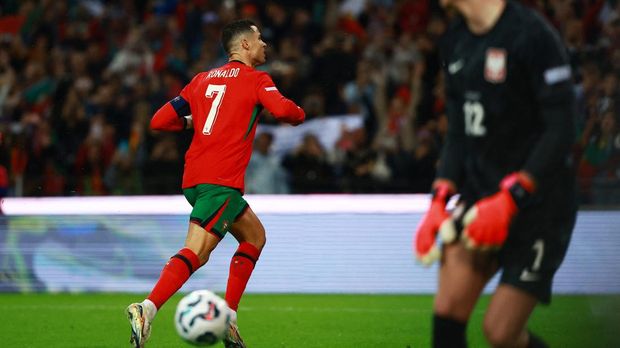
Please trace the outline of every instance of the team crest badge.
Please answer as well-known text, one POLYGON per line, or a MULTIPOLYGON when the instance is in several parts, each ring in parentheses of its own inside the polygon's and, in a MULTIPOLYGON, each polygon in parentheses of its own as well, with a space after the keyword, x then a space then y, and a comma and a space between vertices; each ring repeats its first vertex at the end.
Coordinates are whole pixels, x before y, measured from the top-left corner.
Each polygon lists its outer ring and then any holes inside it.
POLYGON ((507 70, 506 64, 507 54, 506 50, 501 48, 488 48, 486 52, 486 58, 484 72, 484 76, 487 81, 491 83, 501 83, 505 81, 507 70))

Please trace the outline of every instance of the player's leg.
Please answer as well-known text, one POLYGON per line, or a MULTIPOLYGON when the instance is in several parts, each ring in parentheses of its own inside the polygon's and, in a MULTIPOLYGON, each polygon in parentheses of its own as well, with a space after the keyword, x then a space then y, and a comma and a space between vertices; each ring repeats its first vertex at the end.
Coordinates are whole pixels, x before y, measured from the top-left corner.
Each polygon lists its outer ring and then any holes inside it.
POLYGON ((500 283, 491 300, 484 321, 484 331, 488 341, 494 347, 547 347, 543 340, 527 331, 527 322, 537 303, 549 304, 553 277, 565 255, 575 221, 575 214, 557 214, 551 217, 539 216, 536 212, 516 220, 511 228, 510 234, 500 254, 500 261, 503 271, 500 279, 500 283))
POLYGON ((212 251, 221 240, 219 236, 207 232, 201 226, 192 222, 190 223, 184 247, 169 259, 162 270, 160 277, 149 295, 143 302, 130 304, 126 311, 132 328, 130 342, 136 347, 143 347, 150 335, 150 326, 158 310, 170 297, 176 293, 189 278, 193 272, 206 263, 212 251))
POLYGON ((176 293, 195 271, 207 262, 211 254, 222 238, 214 233, 209 233, 201 226, 194 222, 190 222, 186 240, 183 248, 170 258, 163 269, 159 279, 152 291, 147 298, 159 309, 174 293, 176 293))
POLYGON ((230 199, 230 191, 237 192, 231 189, 213 185, 197 185, 196 187, 185 189, 184 194, 193 207, 190 217, 190 222, 185 242, 184 247, 171 257, 165 266, 157 283, 147 298, 158 309, 188 280, 191 274, 207 262, 211 253, 223 237, 226 231, 220 227, 225 224, 225 220, 231 212, 229 203, 230 199))
POLYGON ((473 253, 467 250, 461 242, 444 246, 439 273, 439 285, 434 304, 433 333, 433 347, 440 348, 453 348, 466 347, 466 331, 467 323, 478 299, 485 285, 497 269, 496 263, 490 255, 473 253))
MULTIPOLYGON (((484 318, 484 332, 490 345, 494 347, 544 347, 547 345, 530 345, 530 335, 525 328, 529 317, 537 304, 538 300, 535 296, 515 287, 505 284, 500 284, 496 290, 492 298, 484 318)), ((538 339, 534 336, 532 342, 538 339)))
POLYGON ((265 230, 261 222, 248 205, 232 226, 230 232, 235 238, 239 242, 239 246, 231 260, 229 276, 226 293, 226 300, 231 308, 236 311, 241 297, 266 241, 265 230))
POLYGON ((240 336, 237 325, 236 314, 240 300, 244 292, 255 265, 266 242, 265 230, 262 224, 250 207, 246 205, 245 208, 232 225, 230 232, 236 239, 239 243, 239 247, 233 256, 231 260, 229 275, 226 292, 226 300, 233 313, 230 330, 228 336, 224 341, 226 348, 241 348, 246 346, 240 336))
POLYGON ((185 242, 184 247, 171 257, 164 267, 157 282, 149 295, 143 302, 131 304, 127 309, 127 313, 132 329, 130 342, 136 347, 142 347, 150 335, 150 325, 158 310, 173 294, 177 292, 195 271, 207 262, 212 251, 218 244, 224 235, 215 230, 216 223, 220 223, 220 218, 227 215, 228 204, 229 198, 227 194, 227 189, 211 185, 198 185, 198 186, 184 190, 185 197, 193 207, 190 217, 190 222, 185 242))

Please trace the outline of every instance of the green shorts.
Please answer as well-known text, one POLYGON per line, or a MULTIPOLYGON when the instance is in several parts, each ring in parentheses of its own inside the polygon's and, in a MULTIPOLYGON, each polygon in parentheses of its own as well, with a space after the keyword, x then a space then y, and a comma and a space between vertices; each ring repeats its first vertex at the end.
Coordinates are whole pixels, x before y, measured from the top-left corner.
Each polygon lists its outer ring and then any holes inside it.
POLYGON ((193 208, 190 217, 190 222, 196 223, 210 232, 215 234, 221 238, 228 232, 232 224, 246 209, 249 206, 242 196, 239 190, 224 186, 208 184, 200 184, 193 187, 189 188, 183 190, 184 195, 193 208))

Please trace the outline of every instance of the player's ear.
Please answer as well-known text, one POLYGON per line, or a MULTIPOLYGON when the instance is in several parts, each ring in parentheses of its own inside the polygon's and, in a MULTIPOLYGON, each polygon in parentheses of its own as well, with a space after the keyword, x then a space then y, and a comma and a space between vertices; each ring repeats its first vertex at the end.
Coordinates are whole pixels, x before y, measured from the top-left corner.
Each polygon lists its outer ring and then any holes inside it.
POLYGON ((240 41, 241 43, 241 47, 244 49, 248 50, 250 46, 248 41, 247 38, 243 37, 243 39, 242 37, 240 41))

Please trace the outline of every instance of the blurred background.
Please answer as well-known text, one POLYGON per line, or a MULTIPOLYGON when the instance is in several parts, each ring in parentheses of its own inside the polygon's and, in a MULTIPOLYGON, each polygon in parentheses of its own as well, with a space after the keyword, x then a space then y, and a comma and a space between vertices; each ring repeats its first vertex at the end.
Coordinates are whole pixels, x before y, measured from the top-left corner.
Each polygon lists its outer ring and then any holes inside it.
MULTIPOLYGON (((246 180, 248 193, 428 193, 446 130, 443 88, 436 46, 450 15, 441 10, 435 0, 326 0, 312 1, 176 0, 144 1, 51 0, 31 1, 4 0, 0 2, 0 194, 6 197, 179 194, 184 153, 192 133, 172 134, 150 132, 148 125, 153 112, 178 93, 195 74, 227 62, 218 39, 223 24, 238 18, 250 18, 258 23, 268 47, 268 63, 259 68, 270 73, 282 93, 306 109, 309 124, 298 129, 276 125, 268 113, 263 114, 246 180)), ((620 3, 616 0, 527 0, 526 4, 539 10, 557 29, 569 50, 579 108, 574 154, 579 173, 580 200, 582 204, 607 205, 620 203, 620 3)))
MULTIPOLYGON (((7 347, 51 347, 120 346, 126 342, 127 326, 121 315, 123 306, 140 299, 157 280, 162 266, 183 242, 190 208, 180 191, 184 154, 193 134, 153 132, 147 127, 154 111, 179 93, 195 74, 224 64, 227 60, 219 41, 221 27, 236 18, 254 19, 268 45, 268 63, 258 68, 270 72, 281 92, 305 109, 308 121, 297 127, 277 124, 267 112, 261 116, 252 157, 246 176, 246 199, 261 218, 269 239, 241 304, 244 336, 255 347, 429 347, 432 294, 436 291, 437 266, 427 269, 415 264, 411 248, 412 234, 428 206, 428 195, 447 128, 441 72, 436 45, 451 16, 440 9, 436 0, 319 0, 315 1, 235 0, 37 0, 0 0, 0 311, 12 319, 1 324, 0 341, 7 347)), ((567 256, 554 281, 554 304, 551 311, 537 311, 532 326, 557 347, 619 347, 617 332, 620 309, 620 233, 620 0, 523 0, 555 25, 569 51, 579 111, 572 155, 578 171, 581 207, 567 256)), ((207 263, 180 291, 207 289, 224 292, 230 259, 237 246, 234 238, 224 238, 207 263)), ((154 347, 169 347, 181 344, 168 318, 162 320, 153 339, 154 347)), ((481 327, 483 311, 476 311, 472 325, 473 346, 485 347, 481 327)), ((175 299, 160 316, 172 318, 175 299)), ((486 294, 496 286, 497 276, 486 289, 486 294)))

